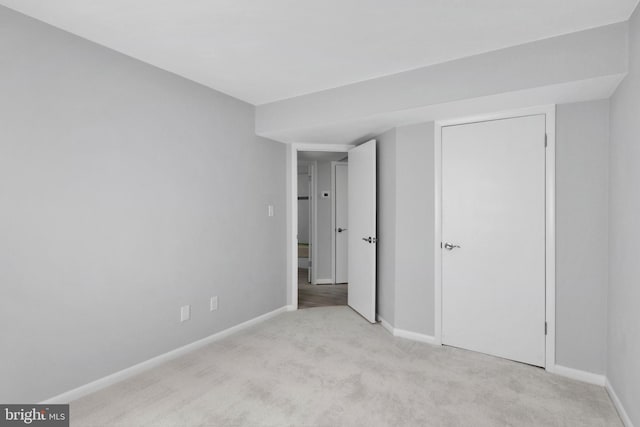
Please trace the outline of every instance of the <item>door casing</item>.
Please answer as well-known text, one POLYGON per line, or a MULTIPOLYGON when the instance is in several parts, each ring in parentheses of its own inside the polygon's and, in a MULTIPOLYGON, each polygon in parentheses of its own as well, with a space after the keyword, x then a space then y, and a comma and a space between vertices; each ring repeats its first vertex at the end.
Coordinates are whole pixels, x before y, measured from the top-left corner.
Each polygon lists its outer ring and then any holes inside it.
MULTIPOLYGON (((309 169, 308 174, 310 178, 309 199, 309 242, 311 255, 309 259, 311 266, 309 269, 308 278, 308 282, 315 285, 317 276, 314 267, 317 262, 317 255, 315 250, 317 229, 317 161, 299 161, 295 168, 297 171, 298 165, 307 165, 309 169)), ((297 202, 296 204, 296 219, 297 217, 297 202)), ((298 193, 298 189, 296 186, 296 196, 298 193)), ((298 234, 297 227, 296 229, 296 235, 298 234)))
POLYGON ((337 254, 336 247, 336 230, 337 226, 336 221, 336 212, 337 206, 336 202, 337 194, 336 165, 343 165, 348 167, 348 162, 340 161, 333 161, 331 164, 331 182, 333 196, 331 200, 331 225, 332 229, 331 248, 331 254, 332 276, 333 283, 337 283, 336 264, 337 264, 336 259, 337 254))
POLYGON ((442 345, 442 251, 441 247, 442 239, 442 127, 494 120, 520 117, 532 115, 544 114, 547 145, 545 155, 545 199, 546 203, 545 234, 545 314, 547 325, 547 333, 545 343, 545 370, 553 372, 555 368, 555 338, 556 334, 555 311, 555 210, 555 127, 556 105, 548 105, 454 119, 436 121, 434 125, 434 134, 435 207, 434 272, 435 294, 435 344, 442 345))
POLYGON ((355 147, 354 145, 293 143, 287 146, 287 159, 286 163, 287 179, 287 202, 286 206, 287 226, 287 310, 298 310, 298 279, 297 256, 298 252, 297 247, 298 243, 297 238, 298 223, 297 194, 297 173, 298 161, 297 157, 299 151, 328 152, 346 152, 355 147))

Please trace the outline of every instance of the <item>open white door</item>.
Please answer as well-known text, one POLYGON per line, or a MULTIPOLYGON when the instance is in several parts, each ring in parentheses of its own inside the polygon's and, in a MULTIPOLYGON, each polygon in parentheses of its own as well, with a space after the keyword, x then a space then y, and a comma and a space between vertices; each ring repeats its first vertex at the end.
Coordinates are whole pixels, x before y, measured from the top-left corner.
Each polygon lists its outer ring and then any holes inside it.
POLYGON ((348 152, 348 222, 349 226, 348 239, 348 270, 349 274, 348 305, 370 322, 375 323, 376 301, 376 159, 376 140, 371 140, 353 149, 348 152))

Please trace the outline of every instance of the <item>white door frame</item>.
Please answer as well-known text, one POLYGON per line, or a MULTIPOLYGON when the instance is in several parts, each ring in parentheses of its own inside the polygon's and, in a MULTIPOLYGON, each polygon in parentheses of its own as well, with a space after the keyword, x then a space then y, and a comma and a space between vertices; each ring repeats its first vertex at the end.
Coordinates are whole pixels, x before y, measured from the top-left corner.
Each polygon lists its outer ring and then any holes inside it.
MULTIPOLYGON (((316 285, 317 279, 315 267, 317 260, 316 250, 315 250, 317 230, 317 196, 317 161, 300 161, 296 167, 296 172, 298 165, 307 165, 309 168, 308 173, 311 177, 311 185, 309 197, 310 225, 309 223, 309 243, 311 250, 311 256, 309 260, 311 262, 310 277, 309 282, 316 285)), ((296 224, 296 235, 297 237, 298 229, 296 224)), ((297 202, 296 204, 296 219, 297 217, 297 202)), ((298 190, 296 186, 296 200, 298 190)), ((298 249, 296 243, 296 252, 298 249)))
POLYGON ((546 105, 521 109, 449 120, 435 121, 434 159, 435 165, 435 240, 434 245, 435 262, 434 266, 435 286, 435 344, 442 345, 442 251, 441 247, 442 235, 442 128, 447 126, 543 114, 545 115, 547 146, 545 157, 546 209, 546 253, 545 257, 546 263, 546 294, 545 313, 547 325, 547 332, 545 344, 545 370, 554 372, 555 366, 555 352, 556 320, 555 305, 556 300, 555 281, 555 170, 555 127, 556 105, 546 105))
MULTIPOLYGON (((347 152, 356 146, 352 145, 293 143, 287 146, 287 238, 287 304, 289 310, 297 310, 298 306, 298 279, 297 256, 297 230, 298 224, 297 217, 298 213, 297 204, 297 167, 298 163, 297 156, 299 151, 330 152, 347 152)), ((316 266, 312 265, 312 273, 315 272, 316 266)))
POLYGON ((348 162, 342 161, 331 161, 331 184, 332 192, 333 196, 331 200, 331 227, 332 231, 331 238, 331 260, 332 280, 335 285, 336 281, 336 214, 336 165, 348 165, 348 162))

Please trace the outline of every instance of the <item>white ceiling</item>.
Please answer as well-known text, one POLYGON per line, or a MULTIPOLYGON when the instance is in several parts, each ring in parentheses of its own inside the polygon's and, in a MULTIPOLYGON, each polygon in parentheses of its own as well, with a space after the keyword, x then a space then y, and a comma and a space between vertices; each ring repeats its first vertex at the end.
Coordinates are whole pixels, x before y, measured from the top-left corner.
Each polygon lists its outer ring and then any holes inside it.
POLYGON ((126 54, 254 104, 260 104, 335 87, 492 50, 628 19, 639 0, 303 0, 0 0, 1 4, 126 54))

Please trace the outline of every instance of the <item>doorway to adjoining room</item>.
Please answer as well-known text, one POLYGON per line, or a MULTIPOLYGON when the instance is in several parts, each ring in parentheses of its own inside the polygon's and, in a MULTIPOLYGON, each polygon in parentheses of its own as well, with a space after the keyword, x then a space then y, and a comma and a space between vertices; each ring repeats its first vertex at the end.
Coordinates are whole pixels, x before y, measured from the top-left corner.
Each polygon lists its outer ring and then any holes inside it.
POLYGON ((308 152, 300 151, 298 155, 297 193, 298 215, 298 308, 306 308, 339 305, 346 305, 348 294, 347 243, 348 230, 347 217, 347 172, 348 168, 347 153, 341 152, 308 152))

